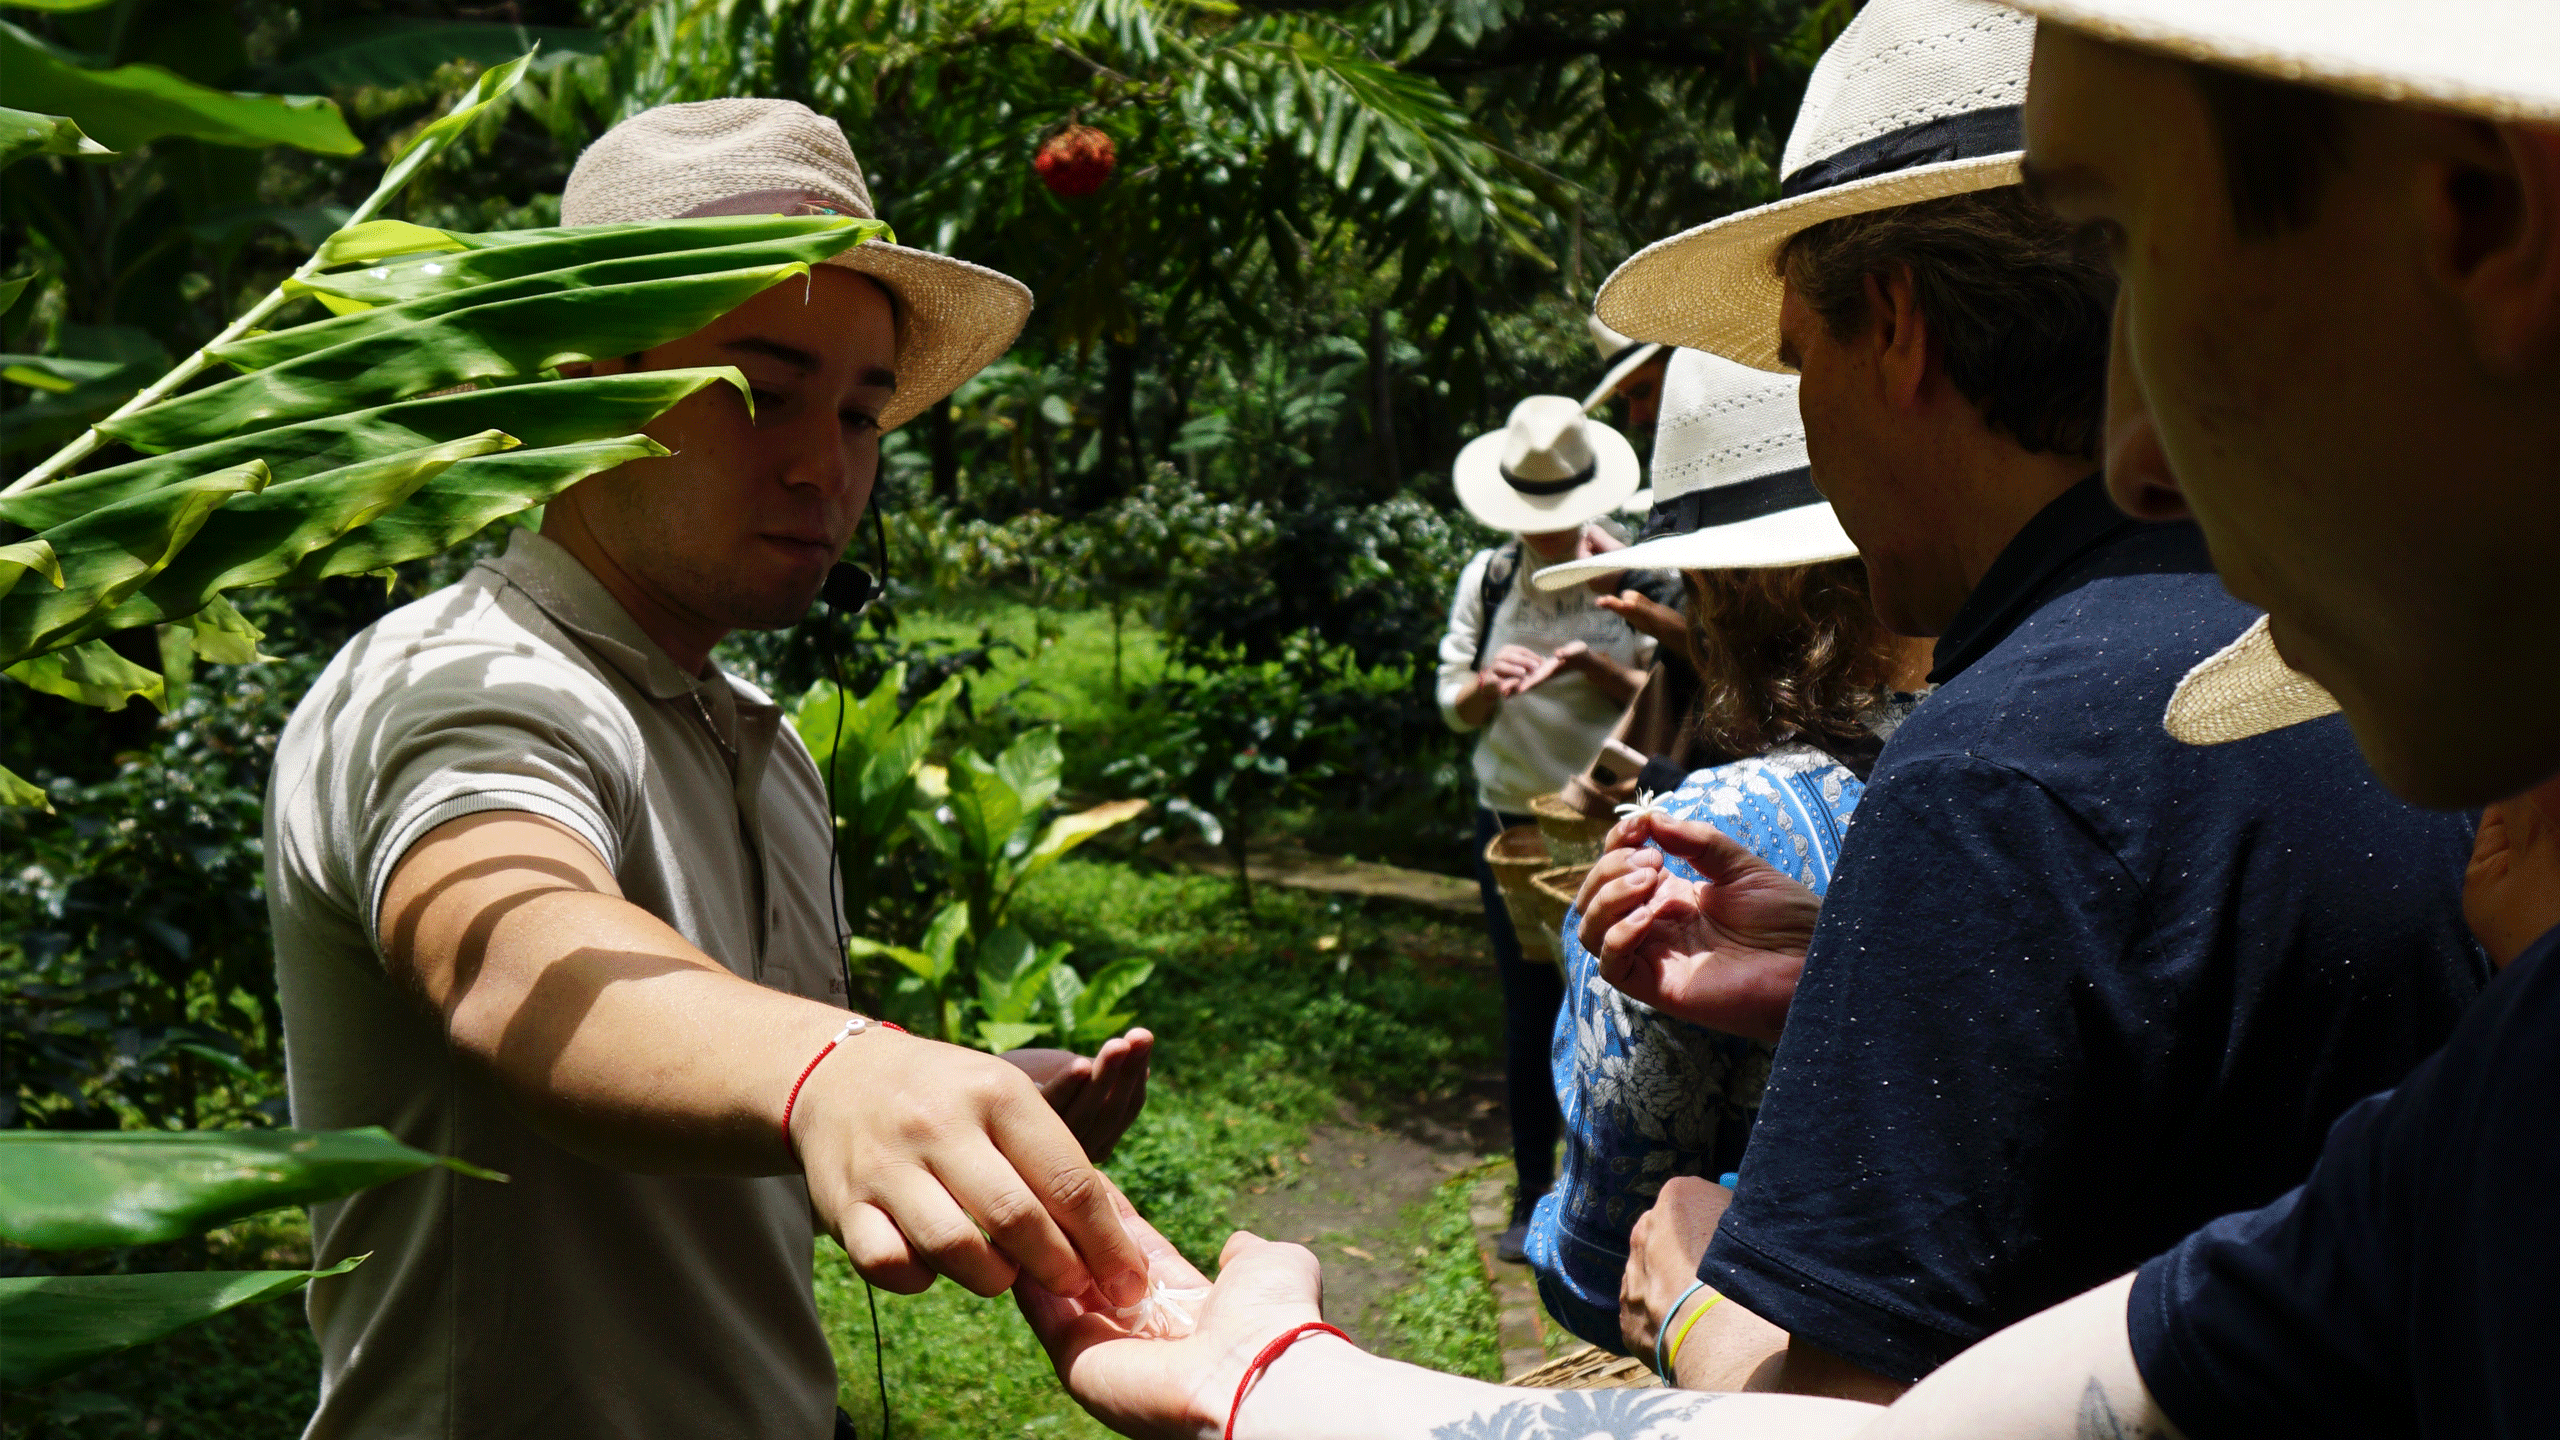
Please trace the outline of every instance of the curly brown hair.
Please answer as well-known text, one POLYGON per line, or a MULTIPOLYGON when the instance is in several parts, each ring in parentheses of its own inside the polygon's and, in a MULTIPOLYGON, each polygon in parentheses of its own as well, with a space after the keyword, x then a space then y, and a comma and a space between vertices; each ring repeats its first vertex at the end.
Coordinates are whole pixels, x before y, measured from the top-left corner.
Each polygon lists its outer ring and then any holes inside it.
POLYGON ((1887 701, 1902 642, 1875 617, 1864 561, 1853 558, 1798 566, 1684 572, 1689 639, 1694 667, 1704 683, 1690 729, 1708 745, 1736 757, 1754 756, 1792 740, 1823 746, 1868 744, 1868 719, 1887 701))

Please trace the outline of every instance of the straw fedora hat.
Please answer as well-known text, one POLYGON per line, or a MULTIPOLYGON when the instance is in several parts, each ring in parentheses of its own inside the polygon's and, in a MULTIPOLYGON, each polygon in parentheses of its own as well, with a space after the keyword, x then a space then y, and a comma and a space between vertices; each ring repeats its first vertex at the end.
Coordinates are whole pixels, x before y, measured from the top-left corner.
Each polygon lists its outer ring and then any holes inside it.
MULTIPOLYGON (((2386 0, 2327 0, 2316 7, 2293 0, 2021 0, 2045 19, 2109 41, 2375 101, 2457 111, 2493 121, 2560 121, 2560 7, 2549 0, 2436 0, 2422 8, 2386 0)), ((2189 744, 2217 744, 2248 738, 2335 713, 2340 706, 2322 686, 2284 662, 2263 616, 2230 645, 2193 668, 2174 692, 2163 721, 2170 735, 2189 744)))
POLYGON ((1531 396, 1515 405, 1504 428, 1479 435, 1460 451, 1453 468, 1454 485, 1461 503, 1480 522, 1497 530, 1533 534, 1569 530, 1604 515, 1622 504, 1638 487, 1642 469, 1632 446, 1615 428, 1586 416, 1578 402, 1566 396, 1531 396))
MULTIPOLYGON (((617 124, 582 153, 563 190, 560 215, 565 226, 599 225, 720 215, 826 213, 877 218, 861 169, 838 123, 792 101, 733 98, 659 106, 617 124)), ((1009 276, 940 254, 873 240, 844 251, 827 262, 870 275, 898 300, 897 389, 879 419, 883 430, 900 425, 947 396, 1010 347, 1029 315, 1033 299, 1027 287, 1009 276)))
POLYGON ((1545 567, 1531 578, 1540 589, 1555 590, 1620 570, 1753 568, 1803 564, 1853 557, 1858 552, 1811 481, 1794 376, 1763 371, 1685 347, 1671 351, 1653 453, 1654 502, 1634 545, 1602 555, 1545 567))
POLYGON ((1586 324, 1594 347, 1602 357, 1603 376, 1582 400, 1582 408, 1588 413, 1596 410, 1628 376, 1651 360, 1666 347, 1658 343, 1634 341, 1607 326, 1595 315, 1586 315, 1586 324))
POLYGON ((2101 39, 2377 101, 2452 110, 2495 121, 2560 120, 2560 7, 2547 0, 2431 0, 2420 6, 2397 0, 2175 0, 2018 0, 2022 8, 2101 39))
POLYGON ((1594 306, 1600 319, 1626 335, 1704 350, 1766 370, 1780 370, 1777 322, 1783 288, 1774 264, 1783 244, 1797 233, 1828 220, 2019 182, 2020 113, 2027 87, 2034 21, 2014 10, 1976 0, 1871 0, 1817 62, 1781 160, 1781 199, 1652 244, 1624 263, 1602 286, 1594 306))

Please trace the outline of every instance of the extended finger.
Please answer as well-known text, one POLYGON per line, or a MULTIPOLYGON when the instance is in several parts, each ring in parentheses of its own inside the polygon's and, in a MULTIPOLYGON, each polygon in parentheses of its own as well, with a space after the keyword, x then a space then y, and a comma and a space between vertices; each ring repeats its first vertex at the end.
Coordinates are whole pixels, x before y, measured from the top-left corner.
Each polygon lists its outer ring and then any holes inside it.
MULTIPOLYGON (((1096 1287, 1096 1279, 1039 1192, 1040 1178, 1025 1174, 992 1145, 958 1146, 933 1156, 934 1174, 1005 1261, 1048 1289, 1071 1296, 1096 1287)), ((1073 1148, 1073 1160, 1090 1174, 1079 1142, 1073 1148)), ((1101 1198, 1098 1174, 1088 1192, 1101 1198)), ((1112 1295, 1114 1304, 1131 1303, 1112 1295)))
POLYGON ((1636 868, 1598 889, 1583 906, 1577 935, 1586 949, 1601 955, 1618 930, 1648 907, 1665 873, 1655 868, 1636 868))
MULTIPOLYGON (((935 1171, 910 1170, 882 1184, 880 1201, 911 1247, 935 1270, 983 1297, 999 1294, 1031 1267, 1019 1263, 1022 1255, 991 1239, 992 1227, 982 1234, 981 1210, 1010 1220, 1026 1205, 1036 1208, 1026 1191, 1019 1200, 1007 1200, 970 1161, 944 1154, 935 1171)), ((1087 1287, 1071 1281, 1049 1287, 1070 1296, 1087 1287)), ((1053 1251, 1065 1250, 1062 1237, 1052 1242, 1053 1251)), ((1013 1189, 1022 1190, 1018 1176, 1010 1181, 1013 1189)))
POLYGON ((900 1229, 887 1213, 872 1205, 857 1203, 847 1212, 839 1239, 855 1269, 873 1284, 897 1294, 918 1294, 931 1286, 936 1272, 913 1251, 900 1229))
POLYGON ((1614 849, 1603 853, 1587 872, 1575 902, 1577 906, 1587 908, 1599 889, 1637 867, 1660 864, 1658 854, 1648 849, 1614 849))
POLYGON ((1112 1202, 1109 1184, 1089 1162, 1071 1131, 1044 1107, 999 1105, 990 1116, 987 1133, 1019 1182, 1026 1183, 1039 1208, 1039 1225, 1010 1214, 1005 1216, 1034 1248, 1006 1251, 1045 1286, 1073 1291, 1091 1283, 1117 1305, 1133 1304, 1145 1294, 1146 1261, 1112 1202))

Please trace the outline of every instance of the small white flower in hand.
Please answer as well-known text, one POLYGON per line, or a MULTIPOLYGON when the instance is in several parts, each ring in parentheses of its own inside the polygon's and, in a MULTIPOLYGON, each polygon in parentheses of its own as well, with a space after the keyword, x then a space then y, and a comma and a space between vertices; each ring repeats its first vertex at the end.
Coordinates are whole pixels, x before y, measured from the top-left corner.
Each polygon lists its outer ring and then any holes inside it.
POLYGON ((1658 816, 1670 818, 1666 803, 1668 793, 1660 794, 1650 791, 1640 790, 1635 801, 1618 805, 1614 812, 1622 818, 1638 816, 1658 816))

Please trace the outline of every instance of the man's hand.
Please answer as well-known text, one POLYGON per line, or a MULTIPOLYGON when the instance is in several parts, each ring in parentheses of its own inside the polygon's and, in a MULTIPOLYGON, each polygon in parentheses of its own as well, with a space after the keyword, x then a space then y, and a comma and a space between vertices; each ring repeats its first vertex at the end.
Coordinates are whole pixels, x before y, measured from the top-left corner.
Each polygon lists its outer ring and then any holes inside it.
MULTIPOLYGON (((1210 1288, 1191 1336, 1177 1340, 1134 1337, 1096 1296, 1063 1298, 1031 1284, 1017 1285, 1014 1297, 1069 1393, 1103 1424, 1126 1436, 1190 1439, 1222 1429, 1245 1367, 1268 1341, 1302 1322, 1321 1319, 1321 1270, 1313 1254, 1300 1246, 1267 1242, 1241 1230, 1232 1235, 1220 1255, 1220 1275, 1214 1287, 1114 1192, 1123 1221, 1145 1250, 1156 1278, 1172 1288, 1210 1288)), ((1308 1336, 1291 1349, 1342 1344, 1325 1336, 1308 1336)))
POLYGON ((1120 1139, 1143 1108, 1153 1043, 1151 1031, 1139 1027, 1105 1042, 1091 1058, 1052 1048, 1017 1049, 1001 1056, 1030 1077, 1096 1165, 1107 1162, 1120 1139))
POLYGON ((1099 1283, 1114 1300, 1127 1305, 1144 1295, 1145 1261, 1136 1241, 1122 1227, 1107 1184, 1028 1074, 1001 1057, 877 1028, 856 1036, 812 1072, 791 1115, 791 1140, 801 1156, 813 1205, 864 1277, 899 1294, 920 1292, 938 1272, 987 1297, 1025 1278, 1060 1293, 1081 1294, 1099 1283))
POLYGON ((1740 1036, 1775 1042, 1780 1032, 1820 909, 1819 897, 1710 825, 1638 813, 1611 830, 1607 850, 1588 875, 1576 901, 1582 915, 1579 938, 1599 958, 1602 977, 1622 992, 1669 1015, 1740 1036), (1702 886, 1671 875, 1663 866, 1665 852, 1687 862, 1706 878, 1702 886), (1650 838, 1661 852, 1642 846, 1650 838))
POLYGON ((2496 967, 2503 968, 2543 935, 2560 926, 2560 780, 2553 780, 2528 793, 2485 807, 2465 879, 2463 904, 2464 918, 2496 967))
POLYGON ((1510 644, 1500 648, 1479 673, 1478 684, 1501 698, 1509 698, 1534 687, 1553 674, 1557 663, 1554 657, 1543 655, 1525 646, 1510 644))
MULTIPOLYGON (((1681 1176, 1666 1180, 1652 1209, 1638 1218, 1631 1233, 1629 1259, 1622 1277, 1620 1301, 1621 1334, 1631 1353, 1647 1356, 1655 1354, 1659 1333, 1673 1320, 1672 1308, 1693 1283, 1722 1215, 1731 1202, 1733 1193, 1721 1185, 1697 1177, 1681 1176)), ((1710 1292, 1701 1290, 1691 1299, 1690 1308, 1705 1301, 1710 1292)))

